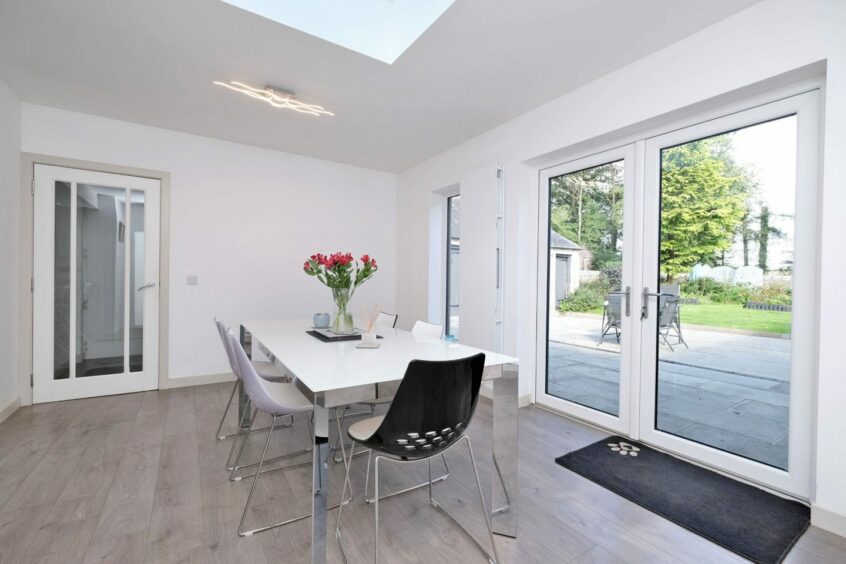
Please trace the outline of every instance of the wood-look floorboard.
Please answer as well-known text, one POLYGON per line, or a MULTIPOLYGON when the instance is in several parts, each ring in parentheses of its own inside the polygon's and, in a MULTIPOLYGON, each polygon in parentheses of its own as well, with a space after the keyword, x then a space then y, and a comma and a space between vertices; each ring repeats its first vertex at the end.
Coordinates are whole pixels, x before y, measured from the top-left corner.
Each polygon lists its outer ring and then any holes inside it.
MULTIPOLYGON (((232 442, 213 439, 232 385, 223 384, 23 407, 0 426, 0 563, 169 563, 184 562, 256 564, 309 562, 310 519, 247 538, 239 538, 236 532, 251 481, 231 482, 223 466, 232 442)), ((602 438, 601 432, 534 407, 520 410, 520 527, 518 539, 495 538, 504 563, 668 563, 740 562, 741 558, 555 464, 553 458, 602 438)), ((471 541, 430 505, 424 489, 380 503, 381 558, 383 562, 462 563, 485 561, 471 541)), ((246 520, 249 528, 310 512, 310 467, 267 473, 258 483, 253 507, 246 520)), ((435 486, 435 496, 485 544, 487 540, 469 458, 460 446, 448 453, 450 479, 435 486)), ((367 455, 354 458, 351 474, 356 500, 343 510, 343 543, 350 562, 371 562, 373 554, 373 507, 362 502, 367 455)), ((846 562, 846 540, 812 526, 788 556, 787 564, 846 562)), ((489 404, 481 402, 470 432, 486 492, 491 481, 489 404)), ((424 480, 427 465, 399 466, 380 466, 382 494, 424 480)), ((308 438, 301 416, 293 428, 275 431, 270 445, 272 455, 302 449, 308 438)), ((330 463, 330 503, 339 500, 345 466, 330 463)), ((329 514, 329 562, 342 562, 334 534, 337 511, 329 514)), ((244 461, 257 460, 267 434, 255 433, 244 452, 244 461)), ((234 432, 237 414, 232 410, 223 431, 234 432)), ((433 475, 439 475, 444 469, 440 460, 433 460, 433 475)), ((305 454, 284 464, 311 461, 305 454)))

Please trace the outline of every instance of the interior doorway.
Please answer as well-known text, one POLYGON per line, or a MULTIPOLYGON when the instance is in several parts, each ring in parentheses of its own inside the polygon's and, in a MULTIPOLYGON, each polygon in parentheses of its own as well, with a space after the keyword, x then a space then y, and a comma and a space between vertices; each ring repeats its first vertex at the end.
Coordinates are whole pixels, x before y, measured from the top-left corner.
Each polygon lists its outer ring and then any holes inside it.
POLYGON ((33 402, 37 403, 156 389, 158 384, 159 272, 160 180, 42 164, 35 164, 33 181, 33 402))

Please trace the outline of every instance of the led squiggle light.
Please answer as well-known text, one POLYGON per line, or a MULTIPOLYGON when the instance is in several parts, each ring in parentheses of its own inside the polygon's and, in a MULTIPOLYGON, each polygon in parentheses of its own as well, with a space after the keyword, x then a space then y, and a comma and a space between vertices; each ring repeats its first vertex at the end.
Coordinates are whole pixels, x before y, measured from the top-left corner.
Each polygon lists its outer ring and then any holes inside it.
POLYGON ((274 88, 269 86, 263 89, 259 89, 236 81, 231 81, 227 83, 219 81, 214 81, 213 84, 221 86, 248 96, 265 102, 276 108, 290 109, 297 112, 317 116, 324 115, 335 116, 333 112, 327 110, 322 106, 314 104, 308 104, 295 99, 293 93, 283 90, 274 88))

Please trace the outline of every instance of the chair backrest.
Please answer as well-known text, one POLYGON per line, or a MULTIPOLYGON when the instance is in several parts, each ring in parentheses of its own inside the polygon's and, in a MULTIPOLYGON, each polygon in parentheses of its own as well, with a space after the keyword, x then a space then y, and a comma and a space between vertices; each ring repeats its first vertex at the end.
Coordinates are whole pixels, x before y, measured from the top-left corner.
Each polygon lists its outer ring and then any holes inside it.
POLYGON ((485 355, 480 353, 471 357, 448 361, 434 361, 414 360, 410 362, 392 403, 378 429, 364 443, 371 448, 405 458, 424 458, 442 451, 460 438, 469 425, 476 407, 484 369, 485 355))
POLYGON ((415 323, 411 331, 412 335, 419 337, 439 339, 443 336, 443 325, 439 324, 433 324, 419 320, 415 322, 415 323))
POLYGON ((270 388, 274 386, 290 386, 290 384, 283 384, 275 382, 270 382, 259 376, 254 367, 240 343, 230 330, 227 335, 232 347, 243 385, 246 393, 253 405, 261 411, 274 415, 285 415, 310 411, 311 407, 305 408, 301 405, 285 402, 282 394, 273 394, 270 388))
POLYGON ((390 329, 395 328, 398 318, 398 314, 389 314, 384 312, 380 312, 376 320, 375 325, 377 329, 390 329))
POLYGON ((679 305, 679 298, 667 296, 661 296, 659 303, 660 310, 659 327, 666 327, 672 324, 676 317, 679 305))
POLYGON ((232 371, 236 378, 240 379, 240 376, 238 368, 229 338, 229 329, 215 316, 214 321, 223 345, 232 371))
POLYGON ((606 313, 612 325, 621 321, 622 317, 622 304, 623 296, 618 294, 610 294, 606 296, 606 313))
POLYGON ((680 296, 680 284, 660 284, 660 293, 665 294, 669 294, 675 296, 680 296))

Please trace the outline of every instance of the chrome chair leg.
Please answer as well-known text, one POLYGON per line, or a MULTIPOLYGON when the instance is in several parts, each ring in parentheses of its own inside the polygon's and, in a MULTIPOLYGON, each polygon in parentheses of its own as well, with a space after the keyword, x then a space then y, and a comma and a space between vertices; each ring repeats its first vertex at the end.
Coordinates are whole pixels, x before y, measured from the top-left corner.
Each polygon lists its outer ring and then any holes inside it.
MULTIPOLYGON (((340 418, 340 427, 338 433, 338 442, 334 445, 330 445, 330 451, 332 453, 332 459, 333 463, 338 463, 343 460, 334 455, 340 450, 343 450, 338 446, 343 443, 343 435, 341 430, 346 417, 351 416, 368 415, 368 412, 362 412, 348 413, 350 406, 345 406, 342 408, 336 408, 335 413, 336 422, 340 418), (338 409, 342 409, 340 417, 338 416, 338 409)), ((371 417, 373 414, 373 406, 371 406, 371 417)), ((351 442, 345 446, 352 446, 351 442)), ((363 451, 358 454, 363 455, 365 451, 363 451)))
MULTIPOLYGON (((250 474, 238 475, 237 471, 241 469, 254 467, 261 464, 258 462, 243 464, 239 464, 242 451, 248 440, 250 433, 259 431, 256 429, 252 429, 253 422, 251 422, 251 429, 247 432, 235 463, 229 468, 231 481, 240 481, 245 478, 253 477, 256 474, 250 474)), ((268 459, 264 459, 263 463, 268 464, 306 454, 312 450, 310 444, 303 449, 278 456, 268 459)), ((264 473, 293 468, 307 466, 311 463, 303 463, 298 465, 275 468, 258 471, 257 472, 264 473)), ((274 417, 274 422, 271 426, 265 427, 262 429, 273 430, 289 427, 281 427, 274 423, 278 417, 274 417)), ((291 426, 293 424, 293 416, 290 416, 292 420, 291 426)))
MULTIPOLYGON (((488 552, 471 532, 434 498, 432 486, 436 481, 431 479, 431 458, 427 459, 429 467, 429 481, 420 486, 429 486, 429 499, 432 506, 440 511, 461 529, 487 557, 490 564, 498 564, 499 558, 492 531, 491 518, 485 502, 474 454, 469 438, 465 435, 458 440, 465 440, 467 443, 476 481, 479 496, 492 549, 493 555, 488 552)), ((379 460, 384 459, 393 463, 405 464, 418 462, 414 460, 405 461, 383 456, 377 456, 375 461, 374 482, 374 496, 373 500, 375 517, 374 546, 374 563, 378 563, 379 555, 379 501, 395 494, 379 497, 379 460)), ((338 529, 337 533, 340 540, 340 533, 338 529)))
MULTIPOLYGON (((259 460, 257 469, 255 473, 245 477, 253 477, 253 481, 248 496, 244 511, 238 527, 238 534, 242 537, 249 537, 256 533, 261 532, 296 522, 311 517, 311 513, 299 516, 276 523, 245 531, 244 528, 244 522, 251 506, 252 497, 260 475, 268 471, 262 470, 262 466, 267 462, 266 457, 274 426, 277 417, 273 417, 273 422, 268 429, 268 433, 260 460, 259 460)), ((345 488, 341 498, 341 502, 326 509, 332 509, 339 508, 339 518, 340 516, 340 508, 345 504, 351 502, 351 497, 348 499, 344 499, 346 492, 346 482, 345 488)), ((306 462, 289 466, 281 467, 273 470, 286 470, 306 466, 310 466, 312 462, 306 462)), ((347 482, 348 478, 349 469, 347 470, 347 482)))
MULTIPOLYGON (((258 463, 245 464, 243 465, 237 464, 240 460, 240 453, 235 463, 231 462, 231 455, 238 439, 237 436, 230 451, 230 455, 227 461, 226 471, 231 471, 254 466, 258 463)), ((244 433, 243 443, 241 448, 242 450, 248 441, 250 434, 269 430, 269 426, 255 428, 252 420, 244 433)), ((294 424, 293 416, 289 415, 291 422, 284 424, 274 424, 273 429, 285 429, 292 428, 294 424)), ((283 456, 265 461, 272 462, 280 459, 289 457, 290 455, 283 456)), ((308 452, 312 448, 308 444, 307 447, 303 452, 308 452)))
MULTIPOLYGON (((450 471, 445 457, 442 453, 441 457, 445 468, 445 473, 437 478, 432 479, 430 474, 428 481, 394 492, 382 496, 381 499, 385 499, 410 492, 427 486, 431 489, 431 484, 432 484, 444 481, 448 479, 450 475, 450 471)), ((367 498, 369 475, 370 460, 368 457, 368 468, 366 477, 364 494, 366 503, 370 504, 374 503, 374 498, 367 498)))
POLYGON ((429 499, 433 506, 442 512, 465 533, 488 558, 489 563, 496 564, 500 562, 494 541, 490 516, 485 503, 477 468, 469 437, 465 435, 460 440, 465 440, 467 443, 473 468, 482 507, 489 536, 493 551, 493 557, 487 550, 467 528, 433 497, 429 499))
POLYGON ((226 462, 226 468, 229 472, 240 460, 240 456, 244 449, 249 438, 249 431, 251 430, 258 413, 256 409, 251 415, 249 411, 245 411, 239 423, 239 429, 233 442, 226 462), (250 415, 249 424, 245 430, 244 424, 245 424, 247 415, 250 415), (244 436, 241 443, 240 449, 237 449, 239 441, 242 435, 244 436), (234 461, 232 459, 233 454, 236 452, 236 448, 238 453, 234 461))
POLYGON ((346 554, 344 549, 342 536, 340 530, 343 506, 354 498, 351 490, 349 501, 345 500, 347 487, 351 488, 350 475, 351 464, 355 449, 355 443, 353 442, 351 446, 350 456, 346 466, 344 485, 342 490, 341 503, 339 506, 339 511, 336 523, 336 538, 338 542, 340 552, 344 563, 348 562, 346 554))
POLYGON ((369 482, 370 471, 371 465, 372 455, 373 451, 368 449, 368 458, 365 477, 364 502, 368 503, 372 503, 372 498, 369 502, 367 496, 369 482))
POLYGON ((229 435, 221 435, 221 431, 236 392, 239 386, 239 382, 236 380, 222 416, 218 427, 215 436, 215 440, 218 441, 233 437, 237 435, 237 432, 229 435))
MULTIPOLYGON (((339 442, 343 461, 345 465, 346 476, 344 486, 344 493, 349 485, 350 491, 350 498, 354 497, 354 495, 351 484, 349 481, 349 471, 352 463, 353 453, 355 443, 353 441, 350 446, 351 450, 349 459, 347 459, 345 445, 342 436, 342 419, 336 419, 339 437, 339 442)), ((345 497, 345 493, 341 496, 342 504, 345 497)))
MULTIPOLYGON (((289 428, 293 426, 293 418, 290 423, 279 424, 275 425, 274 429, 285 429, 289 428)), ((256 427, 252 428, 250 432, 254 433, 266 431, 270 427, 266 426, 261 427, 256 427)), ((216 440, 223 440, 232 438, 237 437, 239 433, 236 432, 231 434, 223 436, 216 440)), ((231 468, 227 466, 226 470, 231 470, 231 468)), ((288 417, 293 417, 291 416, 285 416, 288 417)))
POLYGON ((269 430, 267 436, 261 457, 259 461, 257 471, 255 474, 248 496, 242 517, 239 524, 238 532, 239 536, 248 536, 254 533, 254 530, 248 531, 243 531, 243 527, 246 516, 250 507, 255 488, 263 465, 270 442, 276 417, 274 416, 269 430))
POLYGON ((434 501, 433 494, 432 482, 431 463, 431 458, 427 459, 428 482, 428 492, 430 501, 434 501))

